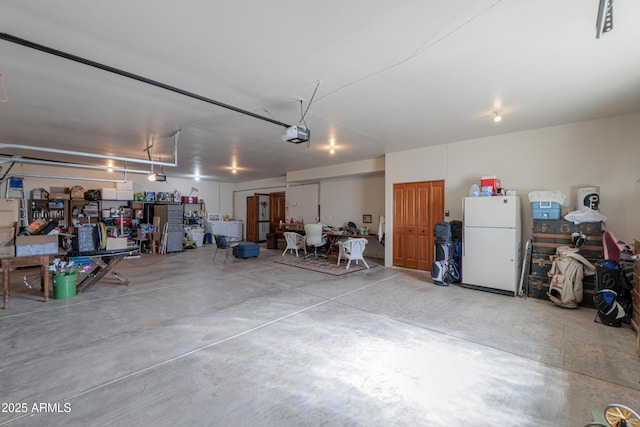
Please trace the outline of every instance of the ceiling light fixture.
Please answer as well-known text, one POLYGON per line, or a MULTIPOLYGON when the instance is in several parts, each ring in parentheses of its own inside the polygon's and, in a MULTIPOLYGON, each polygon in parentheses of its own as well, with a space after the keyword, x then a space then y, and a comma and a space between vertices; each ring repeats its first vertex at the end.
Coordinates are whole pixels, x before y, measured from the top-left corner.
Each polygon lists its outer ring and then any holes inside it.
POLYGON ((612 10, 613 0, 600 0, 599 5, 596 26, 596 39, 600 39, 604 33, 609 32, 613 29, 613 21, 612 10))
POLYGON ((498 111, 494 111, 494 117, 493 119, 496 123, 501 121, 502 119, 502 117, 498 111))

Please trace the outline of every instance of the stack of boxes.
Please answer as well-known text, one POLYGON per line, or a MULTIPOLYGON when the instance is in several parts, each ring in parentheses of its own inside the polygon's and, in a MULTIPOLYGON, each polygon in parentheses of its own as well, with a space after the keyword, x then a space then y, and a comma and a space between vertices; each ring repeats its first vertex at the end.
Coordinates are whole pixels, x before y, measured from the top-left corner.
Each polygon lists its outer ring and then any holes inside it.
MULTIPOLYGON (((16 235, 18 230, 17 226, 20 215, 20 199, 10 198, 4 198, 0 200, 0 258, 8 258, 16 256, 26 256, 35 255, 54 254, 58 252, 58 235, 16 235)), ((27 233, 31 231, 35 233, 43 229, 46 224, 45 220, 38 220, 25 229, 27 233)))
MULTIPOLYGON (((574 247, 574 232, 587 238, 586 242, 580 247, 579 253, 593 264, 603 259, 602 236, 602 222, 588 222, 577 224, 562 219, 536 219, 536 214, 534 213, 533 225, 532 254, 528 280, 527 295, 530 297, 549 300, 547 294, 550 282, 548 274, 552 266, 552 258, 555 254, 558 247, 563 246, 574 247)), ((593 296, 595 292, 595 283, 596 275, 583 277, 583 300, 580 306, 593 308, 593 296)), ((549 214, 555 218, 556 214, 544 209, 544 215, 549 214)))
POLYGON ((18 222, 20 218, 20 206, 21 202, 19 199, 7 198, 2 198, 0 201, 0 258, 15 257, 15 239, 18 222))

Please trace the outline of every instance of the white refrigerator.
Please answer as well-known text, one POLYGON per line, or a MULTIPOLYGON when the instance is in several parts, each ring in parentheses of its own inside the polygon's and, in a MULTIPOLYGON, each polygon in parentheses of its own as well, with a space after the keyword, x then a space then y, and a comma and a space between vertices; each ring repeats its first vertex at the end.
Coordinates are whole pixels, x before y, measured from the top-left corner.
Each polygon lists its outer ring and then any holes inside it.
POLYGON ((462 282, 464 286, 495 291, 512 295, 516 294, 520 277, 519 273, 520 265, 521 229, 520 200, 518 196, 492 196, 488 197, 464 197, 463 202, 463 243, 462 266, 462 282))

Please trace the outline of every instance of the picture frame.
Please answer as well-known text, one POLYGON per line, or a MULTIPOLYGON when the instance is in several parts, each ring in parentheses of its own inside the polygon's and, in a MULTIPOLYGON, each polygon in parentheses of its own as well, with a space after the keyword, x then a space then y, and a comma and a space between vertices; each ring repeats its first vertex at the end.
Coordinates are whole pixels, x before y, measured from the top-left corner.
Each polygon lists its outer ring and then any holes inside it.
POLYGON ((370 214, 363 214, 363 223, 372 223, 372 215, 370 214))

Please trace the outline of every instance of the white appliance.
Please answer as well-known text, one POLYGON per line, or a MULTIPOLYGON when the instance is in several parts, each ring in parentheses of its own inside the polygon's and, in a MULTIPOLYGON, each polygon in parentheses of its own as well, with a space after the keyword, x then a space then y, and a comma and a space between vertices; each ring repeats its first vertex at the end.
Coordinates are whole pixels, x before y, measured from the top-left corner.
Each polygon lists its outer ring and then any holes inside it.
POLYGON ((207 221, 205 227, 205 232, 214 235, 221 235, 226 237, 228 241, 239 241, 243 240, 243 222, 239 220, 232 220, 228 221, 207 221))
POLYGON ((520 277, 519 273, 520 263, 521 229, 520 200, 518 196, 493 196, 491 197, 464 197, 463 202, 463 243, 462 266, 462 282, 464 286, 475 288, 488 288, 485 290, 496 291, 512 295, 516 294, 520 277))

